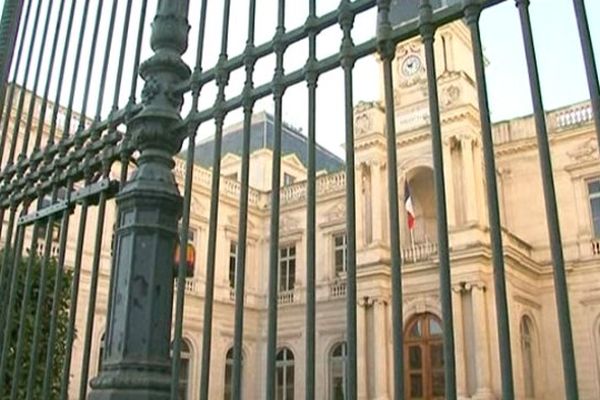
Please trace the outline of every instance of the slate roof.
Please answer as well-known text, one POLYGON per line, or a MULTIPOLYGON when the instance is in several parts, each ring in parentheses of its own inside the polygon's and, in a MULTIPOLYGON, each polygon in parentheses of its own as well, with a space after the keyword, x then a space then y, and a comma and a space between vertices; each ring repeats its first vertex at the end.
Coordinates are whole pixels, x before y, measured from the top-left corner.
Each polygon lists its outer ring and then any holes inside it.
MULTIPOLYGON (((254 114, 251 127, 250 142, 250 152, 265 148, 272 149, 274 137, 274 121, 273 116, 265 112, 254 114)), ((294 153, 306 167, 308 162, 307 139, 303 134, 296 129, 284 123, 282 131, 282 156, 294 153)), ((221 156, 231 153, 242 156, 242 139, 243 129, 242 124, 238 123, 232 127, 226 128, 223 135, 221 156)), ((317 144, 316 149, 316 170, 325 170, 329 173, 341 170, 344 166, 344 161, 323 147, 317 144)), ((212 137, 197 144, 195 151, 195 163, 206 168, 211 168, 214 150, 214 139, 212 137)))
MULTIPOLYGON (((420 0, 392 0, 390 11, 390 21, 393 27, 412 20, 418 18, 420 0)), ((459 2, 461 0, 431 0, 430 2, 435 12, 435 9, 459 2)))

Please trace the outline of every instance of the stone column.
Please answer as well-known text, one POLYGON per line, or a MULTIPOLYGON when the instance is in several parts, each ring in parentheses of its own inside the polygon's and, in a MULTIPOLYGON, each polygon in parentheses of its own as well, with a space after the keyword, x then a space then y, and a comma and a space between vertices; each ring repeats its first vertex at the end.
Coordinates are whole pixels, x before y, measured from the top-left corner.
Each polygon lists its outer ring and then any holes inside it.
POLYGON ((474 170, 472 138, 470 135, 463 135, 460 139, 461 145, 462 167, 462 174, 464 186, 463 194, 465 206, 465 222, 474 222, 477 218, 478 212, 477 208, 474 170))
POLYGON ((364 201, 364 181, 362 177, 363 175, 363 164, 357 164, 355 171, 356 177, 355 182, 356 186, 355 205, 355 209, 360 211, 356 213, 356 243, 357 251, 363 250, 366 246, 364 226, 365 226, 365 216, 362 210, 365 208, 364 201))
POLYGON ((464 344, 464 335, 462 295, 465 287, 461 284, 452 285, 452 298, 454 325, 455 345, 457 393, 459 397, 467 397, 468 394, 466 378, 466 362, 464 344))
POLYGON ((487 314, 485 298, 485 285, 481 282, 474 282, 467 284, 467 289, 471 289, 475 348, 476 372, 476 392, 473 398, 482 399, 492 399, 490 367, 489 340, 488 328, 486 314, 487 314))
POLYGON ((90 400, 153 400, 170 399, 171 368, 170 355, 170 344, 174 274, 173 262, 178 220, 181 215, 181 200, 172 171, 174 165, 173 156, 179 151, 183 135, 174 129, 181 121, 180 110, 183 100, 183 95, 172 89, 187 80, 192 72, 180 57, 186 51, 189 26, 187 22, 188 0, 159 1, 156 16, 152 25, 151 47, 156 53, 140 66, 140 74, 146 83, 142 93, 144 108, 127 124, 140 155, 138 169, 117 197, 119 221, 116 236, 114 286, 105 340, 105 356, 100 375, 91 381, 90 400))
POLYGON ((357 305, 357 374, 358 380, 357 384, 358 392, 358 400, 368 400, 367 360, 366 335, 367 331, 366 320, 366 314, 369 298, 364 296, 363 298, 359 299, 357 305))
POLYGON ((386 339, 387 334, 386 317, 386 309, 387 301, 381 298, 374 300, 373 304, 374 314, 373 338, 374 358, 374 364, 375 368, 374 373, 375 385, 374 400, 387 400, 389 397, 387 379, 387 368, 388 370, 386 339))
POLYGON ((454 142, 454 137, 448 137, 444 139, 443 151, 444 171, 446 186, 447 216, 448 226, 452 227, 456 225, 456 205, 454 189, 454 182, 451 150, 454 142))
POLYGON ((373 160, 370 164, 371 166, 371 189, 372 199, 371 201, 373 218, 372 216, 373 242, 380 244, 384 242, 383 230, 387 229, 387 225, 383 219, 383 212, 382 208, 384 204, 383 193, 384 195, 381 168, 381 163, 373 160))

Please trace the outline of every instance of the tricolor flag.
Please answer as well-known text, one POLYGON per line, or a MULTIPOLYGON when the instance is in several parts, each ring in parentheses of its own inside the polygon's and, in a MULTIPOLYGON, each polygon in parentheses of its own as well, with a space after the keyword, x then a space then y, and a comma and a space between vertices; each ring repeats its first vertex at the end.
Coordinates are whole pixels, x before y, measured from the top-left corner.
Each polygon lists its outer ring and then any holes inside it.
POLYGON ((405 181, 404 194, 404 200, 405 208, 407 215, 407 222, 409 230, 414 229, 415 223, 415 214, 409 187, 408 185, 408 181, 405 181))

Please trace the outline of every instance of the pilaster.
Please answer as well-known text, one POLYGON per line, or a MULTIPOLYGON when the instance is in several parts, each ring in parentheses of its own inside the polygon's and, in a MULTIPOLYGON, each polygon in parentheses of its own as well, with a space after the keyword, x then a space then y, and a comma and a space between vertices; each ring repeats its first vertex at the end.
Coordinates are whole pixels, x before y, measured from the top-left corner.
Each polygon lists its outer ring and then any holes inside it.
POLYGON ((447 137, 444 139, 443 146, 444 172, 446 184, 446 200, 448 205, 447 210, 447 220, 450 227, 456 226, 456 204, 454 186, 452 152, 452 148, 455 141, 454 137, 447 137))
POLYGON ((475 178, 474 170, 473 149, 473 139, 471 135, 462 135, 460 138, 462 162, 462 174, 464 182, 464 190, 465 218, 467 223, 477 220, 478 210, 477 210, 475 178))
POLYGON ((357 307, 357 374, 358 380, 357 384, 358 394, 358 400, 368 400, 367 359, 366 336, 367 332, 366 321, 366 311, 369 304, 369 300, 368 296, 358 300, 357 307))
POLYGON ((475 347, 476 373, 477 382, 476 386, 477 388, 473 398, 482 400, 494 398, 491 388, 491 379, 489 345, 488 323, 487 325, 485 294, 486 288, 484 282, 474 282, 466 284, 465 289, 471 291, 473 320, 475 347))
POLYGON ((374 360, 375 370, 373 370, 375 382, 374 400, 388 400, 389 398, 387 379, 387 371, 388 367, 386 346, 387 340, 387 334, 386 313, 387 301, 382 298, 373 299, 374 321, 373 331, 374 343, 374 360))

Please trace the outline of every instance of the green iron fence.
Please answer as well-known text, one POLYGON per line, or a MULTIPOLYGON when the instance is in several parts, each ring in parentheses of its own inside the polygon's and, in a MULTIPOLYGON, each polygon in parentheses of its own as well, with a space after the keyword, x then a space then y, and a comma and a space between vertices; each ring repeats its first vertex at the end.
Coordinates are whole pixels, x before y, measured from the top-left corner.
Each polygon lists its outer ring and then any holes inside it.
MULTIPOLYGON (((0 314, 0 395, 7 398, 67 398, 69 391, 81 399, 148 399, 177 398, 182 340, 186 248, 182 245, 177 272, 161 266, 171 265, 176 242, 187 243, 193 175, 194 146, 188 146, 183 197, 172 175, 173 159, 184 141, 194 143, 199 125, 214 121, 215 131, 200 374, 200 399, 209 400, 217 228, 223 128, 227 113, 243 109, 243 133, 233 351, 233 399, 244 397, 241 392, 250 156, 250 131, 255 102, 270 95, 273 99, 275 112, 269 246, 268 319, 265 374, 266 399, 275 399, 277 341, 279 221, 284 91, 291 86, 305 81, 308 88, 308 152, 306 250, 306 332, 304 385, 307 399, 315 399, 316 231, 316 91, 320 75, 340 67, 344 75, 345 142, 354 143, 353 108, 354 63, 377 52, 382 62, 385 96, 390 227, 394 399, 404 398, 402 285, 395 126, 392 63, 397 43, 419 35, 424 43, 433 156, 445 370, 445 398, 457 398, 447 219, 440 119, 433 41, 436 28, 463 18, 471 33, 480 113, 492 254, 502 394, 503 399, 515 399, 502 239, 492 137, 479 26, 479 13, 503 0, 463 0, 435 10, 428 0, 419 0, 419 18, 394 28, 390 22, 390 0, 342 0, 336 10, 317 16, 317 0, 308 0, 309 16, 302 26, 289 30, 285 27, 286 1, 278 0, 276 29, 272 41, 256 45, 257 0, 249 0, 246 48, 239 54, 227 54, 232 1, 200 1, 200 15, 189 15, 188 0, 158 0, 156 11, 149 9, 148 1, 5 0, 0 29, 0 99, 3 121, 0 142, 0 211, 4 248, 1 256, 0 297, 4 306, 0 314), (106 228, 116 222, 108 294, 107 321, 101 372, 88 384, 101 255, 106 228), (203 65, 208 3, 223 7, 220 53, 216 65, 203 65), (377 8, 377 36, 359 45, 353 43, 353 19, 377 8), (343 34, 338 53, 317 60, 317 40, 323 31, 337 24, 343 34), (302 40, 308 42, 308 59, 302 69, 284 71, 285 50, 302 40), (256 61, 269 55, 276 59, 272 82, 254 85, 256 61), (88 307, 78 308, 82 263, 90 263, 88 307), (246 81, 233 96, 225 96, 231 74, 242 71, 246 81), (65 266, 69 228, 77 227, 73 265, 65 266), (218 88, 212 107, 199 107, 203 89, 209 84, 218 88), (182 59, 190 40, 196 45, 194 66, 188 66, 182 59), (82 363, 72 363, 74 338, 82 339, 82 363), (107 217, 107 206, 116 200, 117 215, 107 217), (143 63, 139 63, 149 43, 153 51, 143 63), (75 331, 77 317, 85 319, 84 329, 75 331), (40 258, 32 253, 39 243, 44 243, 40 258), (85 255, 84 246, 92 241, 93 254, 85 255), (71 376, 78 376, 79 387, 73 390, 71 376), (120 176, 113 174, 117 164, 120 176)), ((517 0, 533 102, 554 274, 566 399, 579 398, 564 264, 550 154, 527 0, 517 0)), ((353 146, 346 146, 346 210, 347 248, 346 329, 347 351, 345 399, 357 399, 357 318, 355 166, 353 146)), ((574 1, 597 132, 600 133, 598 80, 583 0, 574 1)))

